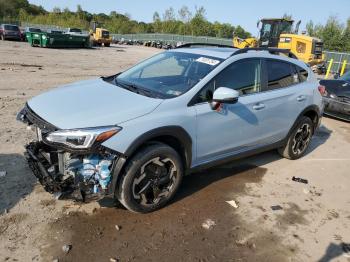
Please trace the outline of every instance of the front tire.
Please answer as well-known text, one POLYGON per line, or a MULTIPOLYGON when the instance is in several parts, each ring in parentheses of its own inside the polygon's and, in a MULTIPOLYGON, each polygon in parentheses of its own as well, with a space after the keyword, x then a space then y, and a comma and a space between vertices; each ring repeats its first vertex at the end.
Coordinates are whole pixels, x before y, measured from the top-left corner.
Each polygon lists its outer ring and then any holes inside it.
POLYGON ((182 180, 183 174, 183 167, 181 159, 178 153, 173 148, 161 143, 155 143, 140 150, 135 156, 131 158, 124 171, 117 189, 117 198, 128 210, 139 213, 146 213, 154 211, 166 205, 175 194, 182 180))
POLYGON ((310 143, 314 130, 314 125, 312 121, 309 117, 303 116, 298 123, 294 129, 290 134, 288 138, 287 144, 283 147, 278 149, 280 155, 288 159, 294 160, 302 157, 305 153, 310 143))

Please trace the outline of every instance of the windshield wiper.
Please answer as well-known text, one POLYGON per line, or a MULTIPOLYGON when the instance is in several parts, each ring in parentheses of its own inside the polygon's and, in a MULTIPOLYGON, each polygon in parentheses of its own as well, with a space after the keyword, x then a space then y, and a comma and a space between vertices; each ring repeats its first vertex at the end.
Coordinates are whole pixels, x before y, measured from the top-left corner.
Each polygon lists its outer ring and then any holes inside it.
POLYGON ((115 79, 115 83, 120 86, 126 89, 135 93, 144 95, 149 97, 153 97, 159 98, 159 95, 158 95, 150 90, 143 89, 136 85, 131 83, 121 82, 123 81, 118 81, 116 77, 115 79))

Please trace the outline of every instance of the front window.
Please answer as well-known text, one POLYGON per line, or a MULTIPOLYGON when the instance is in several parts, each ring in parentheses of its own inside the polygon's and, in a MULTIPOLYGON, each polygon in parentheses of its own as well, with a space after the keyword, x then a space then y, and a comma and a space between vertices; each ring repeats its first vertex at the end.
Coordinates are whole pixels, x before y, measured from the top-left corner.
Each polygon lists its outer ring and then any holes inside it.
POLYGON ((233 89, 238 91, 241 96, 255 93, 260 91, 261 81, 261 63, 259 59, 246 59, 235 62, 227 67, 220 73, 216 76, 199 92, 195 100, 195 103, 209 102, 212 100, 213 94, 216 89, 220 87, 225 87, 233 89))
POLYGON ((102 37, 105 38, 109 38, 109 31, 102 31, 102 37))
POLYGON ((166 51, 142 62, 116 77, 115 82, 120 86, 136 92, 140 91, 143 95, 146 90, 148 94, 155 95, 164 98, 169 98, 178 96, 186 92, 190 89, 202 79, 224 60, 197 54, 166 51))

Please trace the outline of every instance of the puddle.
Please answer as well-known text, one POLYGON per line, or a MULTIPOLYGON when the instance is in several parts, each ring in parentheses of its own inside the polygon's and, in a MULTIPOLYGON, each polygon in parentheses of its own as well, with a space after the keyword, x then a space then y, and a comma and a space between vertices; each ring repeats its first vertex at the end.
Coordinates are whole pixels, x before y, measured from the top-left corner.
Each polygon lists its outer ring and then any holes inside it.
MULTIPOLYGON (((49 245, 42 250, 42 258, 49 261, 56 257, 60 261, 108 261, 114 256, 122 261, 217 261, 228 260, 253 261, 285 261, 288 257, 293 255, 295 249, 286 247, 280 244, 281 240, 270 232, 266 232, 257 225, 247 225, 243 219, 225 201, 234 195, 244 194, 248 190, 245 185, 249 183, 260 183, 267 169, 250 165, 243 165, 239 166, 222 166, 185 177, 180 190, 171 204, 158 211, 148 214, 135 214, 121 208, 100 208, 91 215, 81 212, 76 212, 66 215, 49 225, 45 237, 49 245), (209 229, 202 228, 202 223, 209 219, 214 221, 215 225, 209 229), (66 244, 72 244, 72 250, 67 254, 63 254, 61 247, 66 244), (237 241, 249 235, 249 239, 245 242, 237 241), (115 229, 117 224, 121 230, 115 229)), ((99 203, 111 207, 111 202, 106 200, 99 203)))

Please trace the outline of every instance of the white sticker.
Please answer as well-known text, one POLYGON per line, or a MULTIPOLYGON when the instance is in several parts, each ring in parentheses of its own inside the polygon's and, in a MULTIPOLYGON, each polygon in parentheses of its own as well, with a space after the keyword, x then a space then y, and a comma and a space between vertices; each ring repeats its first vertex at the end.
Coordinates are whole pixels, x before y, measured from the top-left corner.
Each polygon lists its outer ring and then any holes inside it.
POLYGON ((201 57, 199 58, 195 61, 207 64, 213 66, 217 65, 220 61, 218 60, 216 60, 204 57, 201 57))

